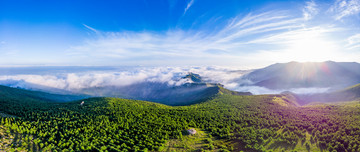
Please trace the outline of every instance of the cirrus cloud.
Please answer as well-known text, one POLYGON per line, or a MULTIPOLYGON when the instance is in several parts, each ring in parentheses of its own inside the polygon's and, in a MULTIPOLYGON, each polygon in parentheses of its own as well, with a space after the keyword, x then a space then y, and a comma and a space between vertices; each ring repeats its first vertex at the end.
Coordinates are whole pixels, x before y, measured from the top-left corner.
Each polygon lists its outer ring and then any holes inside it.
MULTIPOLYGON (((327 15, 320 11, 326 9, 321 4, 314 1, 308 1, 299 9, 303 14, 295 14, 290 10, 282 10, 256 11, 245 14, 241 14, 230 19, 226 20, 224 24, 216 24, 215 30, 202 29, 198 30, 193 30, 171 29, 165 32, 139 31, 102 32, 93 27, 84 24, 84 26, 95 33, 95 38, 86 40, 80 45, 70 47, 67 51, 67 56, 82 61, 86 65, 107 63, 111 65, 146 65, 150 63, 155 66, 168 65, 244 65, 251 65, 250 68, 258 68, 275 62, 306 61, 324 61, 324 57, 312 55, 315 51, 318 54, 326 54, 326 60, 344 61, 353 60, 353 54, 347 53, 348 47, 342 47, 346 45, 342 40, 352 35, 347 28, 340 26, 329 17, 329 21, 313 24, 317 17, 327 15), (252 56, 267 56, 269 52, 274 56, 282 58, 258 58, 252 56), (309 34, 304 36, 304 32, 309 34), (301 56, 295 55, 301 53, 301 56)), ((329 10, 336 14, 343 14, 338 19, 357 13, 358 1, 354 0, 344 1, 336 1, 329 10)), ((190 1, 188 6, 191 7, 194 1, 190 1)))
POLYGON ((329 11, 335 14, 334 17, 336 20, 340 20, 345 17, 358 14, 360 13, 360 1, 358 0, 336 0, 336 1, 329 9, 329 11))

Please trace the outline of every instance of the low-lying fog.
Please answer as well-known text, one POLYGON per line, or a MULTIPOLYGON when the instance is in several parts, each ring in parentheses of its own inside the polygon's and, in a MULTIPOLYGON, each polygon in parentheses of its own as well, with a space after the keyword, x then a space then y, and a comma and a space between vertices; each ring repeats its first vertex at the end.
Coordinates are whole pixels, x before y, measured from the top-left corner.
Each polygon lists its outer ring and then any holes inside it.
MULTIPOLYGON (((69 93, 80 94, 86 93, 84 90, 91 88, 104 88, 102 89, 118 87, 120 88, 136 86, 144 86, 144 85, 135 85, 143 83, 162 84, 161 86, 179 86, 192 80, 182 78, 190 72, 199 74, 204 82, 219 83, 223 84, 225 88, 236 91, 245 92, 250 92, 254 94, 269 94, 280 93, 284 91, 289 91, 300 94, 305 94, 322 93, 328 91, 330 88, 296 88, 285 90, 273 90, 258 86, 254 86, 252 82, 241 77, 253 70, 243 70, 234 68, 213 66, 205 67, 143 67, 137 66, 139 67, 14 67, 8 68, 4 67, 0 68, 0 84, 2 85, 34 90, 39 90, 47 92, 67 94, 69 93)), ((158 86, 150 85, 151 87, 160 87, 158 86)), ((149 85, 145 85, 147 88, 149 85)))

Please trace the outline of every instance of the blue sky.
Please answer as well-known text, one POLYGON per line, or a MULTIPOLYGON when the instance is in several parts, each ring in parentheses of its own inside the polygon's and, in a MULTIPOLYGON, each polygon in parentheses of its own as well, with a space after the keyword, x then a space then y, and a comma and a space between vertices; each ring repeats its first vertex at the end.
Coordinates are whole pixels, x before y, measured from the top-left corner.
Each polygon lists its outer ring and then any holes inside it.
POLYGON ((360 62, 360 0, 338 0, 322 1, 318 0, 300 1, 285 1, 229 0, 225 1, 205 0, 143 0, 91 1, 58 1, 0 0, 0 66, 9 66, 39 65, 62 66, 84 65, 89 66, 131 66, 135 65, 154 66, 174 66, 205 65, 235 66, 246 68, 255 68, 264 66, 277 62, 302 61, 323 61, 330 60, 339 61, 360 62))

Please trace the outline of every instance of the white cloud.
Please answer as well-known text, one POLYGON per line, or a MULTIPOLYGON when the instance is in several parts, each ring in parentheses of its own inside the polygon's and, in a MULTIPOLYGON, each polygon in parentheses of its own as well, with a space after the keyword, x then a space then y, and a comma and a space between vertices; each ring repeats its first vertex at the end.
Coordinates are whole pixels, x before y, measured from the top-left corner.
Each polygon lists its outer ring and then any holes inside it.
MULTIPOLYGON (((269 61, 269 63, 280 62, 288 62, 292 61, 307 62, 319 62, 331 60, 336 61, 342 61, 346 62, 351 61, 358 61, 358 56, 351 53, 344 52, 348 49, 343 49, 342 45, 343 43, 342 41, 338 41, 334 38, 329 36, 344 30, 345 29, 341 29, 329 26, 317 26, 319 27, 303 28, 284 32, 270 36, 266 36, 249 42, 247 43, 254 44, 261 44, 271 46, 282 46, 275 49, 270 47, 268 49, 264 49, 255 53, 248 54, 243 58, 261 59, 261 61, 269 61)), ((359 53, 356 54, 360 55, 359 53)))
POLYGON ((256 86, 242 86, 237 88, 236 87, 235 91, 244 92, 251 92, 251 93, 256 95, 263 94, 277 94, 282 92, 283 91, 276 90, 272 90, 264 87, 256 86))
POLYGON ((318 88, 313 87, 309 88, 293 88, 288 91, 298 94, 311 94, 324 93, 329 91, 331 89, 329 88, 318 88))
MULTIPOLYGON (((316 20, 311 18, 318 16, 320 6, 313 1, 308 1, 302 11, 302 16, 294 14, 289 10, 266 11, 258 13, 254 12, 244 15, 240 15, 231 19, 227 20, 226 24, 215 24, 222 26, 214 27, 218 30, 189 30, 173 29, 162 33, 147 31, 131 32, 127 31, 119 32, 101 32, 97 38, 84 41, 83 45, 73 46, 68 49, 68 56, 72 58, 77 58, 87 64, 94 64, 108 63, 108 65, 145 65, 150 63, 157 66, 166 65, 244 65, 251 65, 251 68, 264 66, 275 62, 302 61, 322 61, 326 60, 345 61, 358 61, 358 59, 353 60, 353 54, 346 53, 344 50, 349 49, 340 38, 339 34, 344 35, 344 28, 340 28, 335 24, 326 22, 314 25, 309 23, 316 20), (275 57, 269 59, 268 55, 275 57), (253 56, 258 56, 264 58, 257 58, 253 56), (314 52, 318 54, 315 57, 314 52)), ((346 1, 346 3, 339 3, 339 7, 350 8, 349 3, 356 3, 351 1, 346 1)), ((189 7, 195 2, 189 1, 189 7)), ((356 44, 351 47, 357 47, 356 44)))
POLYGON ((360 48, 360 34, 357 34, 353 35, 347 39, 348 43, 347 46, 349 49, 360 48))
MULTIPOLYGON (((279 14, 278 16, 272 16, 277 14, 269 14, 269 16, 266 15, 259 18, 255 18, 247 21, 241 20, 219 33, 219 36, 223 36, 216 42, 232 42, 237 41, 240 39, 238 38, 243 38, 246 36, 250 36, 256 34, 260 34, 262 33, 278 31, 296 28, 300 28, 301 26, 300 24, 296 24, 302 19, 297 18, 293 19, 287 18, 279 14)), ((243 41, 241 42, 245 42, 247 41, 243 41)))
POLYGON ((309 20, 313 18, 314 16, 318 14, 317 4, 312 0, 313 1, 310 1, 306 2, 306 6, 304 7, 302 11, 303 11, 303 16, 305 20, 309 20))
MULTIPOLYGON (((151 82, 166 83, 171 86, 178 86, 190 81, 185 79, 180 79, 189 72, 199 73, 203 77, 205 81, 210 82, 222 83, 229 88, 234 88, 233 84, 235 80, 242 76, 247 71, 234 71, 230 68, 210 67, 155 67, 153 68, 135 68, 123 71, 98 71, 78 72, 46 74, 27 74, 5 75, 0 75, 0 80, 2 84, 7 84, 10 82, 24 82, 29 84, 33 84, 45 87, 60 89, 70 91, 75 91, 80 89, 96 87, 107 87, 111 86, 122 87, 144 82, 151 82)), ((27 86, 23 83, 15 83, 10 86, 18 87, 30 88, 34 86, 27 86)))
POLYGON ((334 17, 336 20, 340 20, 345 17, 358 14, 360 13, 360 0, 336 0, 336 2, 331 6, 329 10, 330 12, 334 13, 334 17))
POLYGON ((180 62, 184 63, 191 60, 192 64, 198 59, 201 60, 207 59, 212 62, 223 60, 236 62, 243 56, 239 51, 243 48, 252 48, 247 46, 249 41, 259 39, 258 35, 267 36, 271 36, 270 32, 281 33, 290 29, 295 29, 303 27, 299 23, 303 18, 292 18, 288 16, 286 11, 272 11, 259 14, 249 14, 244 17, 237 17, 232 20, 218 32, 196 31, 171 30, 164 33, 156 33, 147 31, 137 32, 104 32, 96 39, 91 39, 87 40, 81 45, 71 47, 68 51, 68 55, 77 57, 81 56, 85 57, 84 62, 88 59, 98 58, 119 59, 117 62, 128 60, 134 61, 139 59, 139 58, 152 61, 160 59, 165 61, 180 62))
MULTIPOLYGON (((27 89, 31 89, 47 91, 52 91, 56 89, 69 91, 75 93, 83 93, 82 89, 92 88, 96 87, 104 89, 104 90, 110 87, 130 87, 135 84, 153 82, 166 84, 169 86, 179 86, 185 83, 192 82, 188 79, 182 79, 189 71, 200 75, 205 82, 218 83, 223 84, 225 88, 232 90, 243 92, 250 92, 254 94, 277 94, 285 91, 289 91, 300 94, 307 94, 328 92, 329 88, 294 88, 286 90, 273 90, 258 86, 253 86, 251 81, 240 78, 244 75, 252 71, 250 70, 240 70, 237 68, 213 66, 214 67, 173 67, 131 68, 122 71, 114 70, 106 71, 100 70, 81 72, 83 70, 60 73, 49 73, 45 74, 37 70, 38 74, 24 74, 0 75, 0 84, 15 87, 19 87, 27 89)), ((147 86, 156 88, 158 86, 147 86)), ((146 88, 137 88, 141 90, 146 88)))
POLYGON ((237 88, 233 89, 240 92, 250 92, 256 95, 263 94, 279 94, 286 91, 289 91, 296 94, 310 94, 325 93, 329 91, 331 89, 329 88, 317 88, 313 87, 307 88, 294 88, 279 90, 280 89, 276 90, 268 89, 269 88, 258 86, 254 86, 248 85, 250 86, 241 86, 237 88))
POLYGON ((184 10, 184 14, 183 12, 184 16, 186 13, 193 4, 195 0, 190 0, 190 2, 189 2, 184 10))
POLYGON ((91 27, 85 24, 82 25, 93 32, 97 33, 98 35, 100 32, 94 28, 91 27))

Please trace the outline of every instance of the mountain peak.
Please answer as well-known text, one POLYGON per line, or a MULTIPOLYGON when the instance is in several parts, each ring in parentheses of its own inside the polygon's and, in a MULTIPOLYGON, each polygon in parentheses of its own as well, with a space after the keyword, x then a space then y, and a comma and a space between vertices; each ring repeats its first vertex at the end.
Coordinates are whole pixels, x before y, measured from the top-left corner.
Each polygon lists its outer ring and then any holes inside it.
POLYGON ((184 77, 182 78, 187 79, 188 79, 195 83, 199 83, 203 82, 201 76, 199 74, 195 74, 195 73, 190 72, 184 77))

